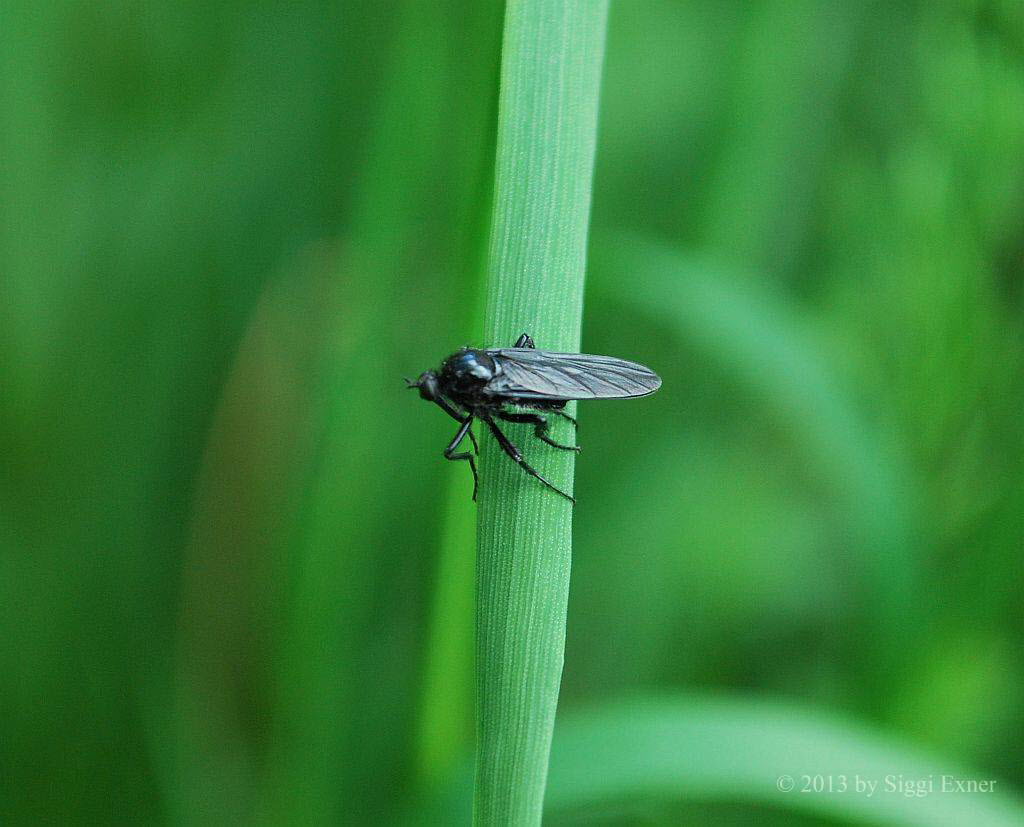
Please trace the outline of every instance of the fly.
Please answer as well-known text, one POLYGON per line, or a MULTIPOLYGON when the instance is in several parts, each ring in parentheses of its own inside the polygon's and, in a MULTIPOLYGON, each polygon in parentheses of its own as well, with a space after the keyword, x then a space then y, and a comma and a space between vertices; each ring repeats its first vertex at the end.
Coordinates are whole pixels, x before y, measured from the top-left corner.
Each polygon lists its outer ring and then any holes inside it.
POLYGON ((553 448, 578 452, 580 447, 560 444, 549 436, 548 415, 560 416, 576 426, 576 420, 564 411, 567 401, 576 400, 642 397, 654 393, 661 385, 661 378, 646 366, 613 357, 537 350, 532 338, 524 332, 512 348, 482 349, 462 348, 445 360, 438 371, 426 370, 416 381, 406 380, 409 388, 418 388, 421 397, 436 404, 461 425, 444 452, 445 459, 456 461, 468 461, 474 477, 474 501, 477 493, 478 477, 473 452, 457 450, 468 434, 475 453, 479 446, 471 428, 474 418, 486 424, 504 452, 528 474, 550 489, 574 503, 575 499, 548 481, 526 461, 520 450, 499 427, 496 420, 534 425, 534 435, 553 448), (526 409, 530 412, 509 411, 510 407, 526 409))

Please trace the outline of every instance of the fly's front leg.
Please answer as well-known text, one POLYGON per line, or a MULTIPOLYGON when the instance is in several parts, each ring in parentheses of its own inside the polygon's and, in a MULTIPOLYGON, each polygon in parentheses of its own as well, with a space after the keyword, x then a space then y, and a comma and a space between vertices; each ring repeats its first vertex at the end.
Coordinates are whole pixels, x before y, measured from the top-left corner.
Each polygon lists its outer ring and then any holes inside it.
MULTIPOLYGON (((472 414, 463 415, 446 399, 442 397, 438 397, 434 401, 443 411, 457 421, 461 423, 472 419, 472 414)), ((475 436, 472 430, 468 430, 468 435, 473 445, 474 452, 479 454, 479 447, 475 436)))
POLYGON ((461 423, 465 421, 467 416, 462 413, 444 396, 439 395, 432 400, 448 415, 452 418, 461 423))
POLYGON ((535 425, 534 432, 537 437, 552 447, 579 452, 581 448, 577 446, 568 446, 556 442, 547 435, 549 424, 546 418, 538 414, 526 413, 514 413, 499 411, 496 415, 504 421, 531 424, 535 425))
POLYGON ((471 429, 473 418, 471 414, 466 417, 455 436, 445 450, 444 455, 447 460, 456 461, 468 461, 472 471, 474 481, 473 500, 477 499, 478 479, 478 474, 473 454, 469 452, 454 453, 467 433, 476 449, 476 441, 471 429))
POLYGON ((490 417, 480 417, 485 421, 504 452, 527 473, 538 480, 547 487, 564 497, 574 504, 575 500, 572 496, 558 488, 545 478, 525 461, 520 451, 507 437, 490 417))
POLYGON ((526 348, 535 349, 535 344, 533 339, 525 331, 517 340, 514 346, 516 348, 526 348))

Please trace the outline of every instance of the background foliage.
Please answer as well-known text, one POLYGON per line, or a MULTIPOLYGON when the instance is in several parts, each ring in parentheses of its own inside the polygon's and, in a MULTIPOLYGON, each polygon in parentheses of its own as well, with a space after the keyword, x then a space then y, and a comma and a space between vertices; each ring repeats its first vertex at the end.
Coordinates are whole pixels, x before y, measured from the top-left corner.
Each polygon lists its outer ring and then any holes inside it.
MULTIPOLYGON (((439 459, 452 424, 408 394, 401 382, 480 334, 482 261, 488 234, 502 8, 487 3, 7 3, 0 12, 0 593, 4 633, 0 656, 0 814, 5 822, 366 823, 417 812, 451 785, 472 745, 473 510, 467 469, 439 459)), ((664 390, 645 402, 582 406, 563 716, 615 699, 688 692, 696 718, 727 696, 827 713, 1009 789, 1024 782, 1020 591, 1024 522, 1022 283, 1024 168, 1024 14, 1015 2, 913 3, 613 3, 608 35, 583 336, 584 350, 638 358, 664 375, 664 390)), ((699 785, 589 804, 557 789, 553 817, 614 823, 759 822, 787 806, 699 785)), ((568 743, 556 767, 588 759, 568 743)))

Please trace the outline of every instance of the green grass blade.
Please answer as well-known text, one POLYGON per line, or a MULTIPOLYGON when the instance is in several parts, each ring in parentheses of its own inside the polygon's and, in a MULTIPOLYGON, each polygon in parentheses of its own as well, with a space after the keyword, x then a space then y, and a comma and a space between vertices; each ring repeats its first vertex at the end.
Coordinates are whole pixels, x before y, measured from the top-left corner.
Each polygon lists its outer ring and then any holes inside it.
MULTIPOLYGON (((485 330, 487 344, 512 344, 520 332, 530 332, 541 348, 573 350, 579 346, 586 245, 607 3, 590 0, 513 0, 506 9, 496 160, 495 205, 488 267, 485 330)), ((571 504, 530 478, 503 456, 492 439, 483 443, 478 539, 477 627, 478 747, 474 812, 477 824, 535 824, 540 822, 550 742, 562 669, 571 549, 571 504)), ((560 488, 572 490, 572 454, 527 446, 528 461, 560 488)), ((565 422, 556 423, 554 437, 565 442, 574 438, 565 422)), ((516 441, 527 435, 510 426, 509 433, 516 441)))
MULTIPOLYGON (((790 311, 780 294, 762 279, 749 278, 737 269, 689 257, 668 246, 633 235, 613 234, 597 238, 593 247, 594 292, 646 312, 652 320, 671 326, 683 340, 693 343, 710 363, 719 365, 727 379, 755 395, 766 413, 789 427, 802 460, 819 478, 829 480, 836 507, 843 512, 855 554, 848 576, 860 579, 875 597, 875 612, 863 621, 875 624, 874 633, 864 637, 865 655, 879 665, 878 675, 895 675, 909 645, 922 628, 923 617, 913 598, 921 577, 915 556, 916 503, 905 493, 915 489, 913 471, 878 432, 842 380, 842 367, 830 353, 825 334, 790 311), (644 289, 632 289, 617 276, 629 272, 644 289)), ((892 689, 864 686, 865 697, 886 698, 892 689)))
POLYGON ((915 827, 971 824, 980 827, 1007 827, 1024 823, 1024 806, 997 778, 934 758, 909 745, 842 718, 775 701, 716 698, 680 697, 617 702, 577 713, 559 723, 552 752, 549 815, 629 801, 742 802, 810 814, 846 823, 915 827), (975 792, 964 791, 968 782, 987 782, 975 792), (813 791, 819 779, 833 791, 813 791))

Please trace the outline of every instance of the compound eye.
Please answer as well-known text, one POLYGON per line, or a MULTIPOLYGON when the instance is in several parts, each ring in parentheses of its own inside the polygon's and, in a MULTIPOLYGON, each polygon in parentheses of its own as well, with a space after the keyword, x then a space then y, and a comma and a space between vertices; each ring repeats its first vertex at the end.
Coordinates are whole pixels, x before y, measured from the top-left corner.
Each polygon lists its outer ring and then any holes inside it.
POLYGON ((438 388, 437 377, 431 372, 427 372, 422 374, 417 383, 419 388, 419 392, 422 399, 431 401, 435 400, 438 394, 438 388))

